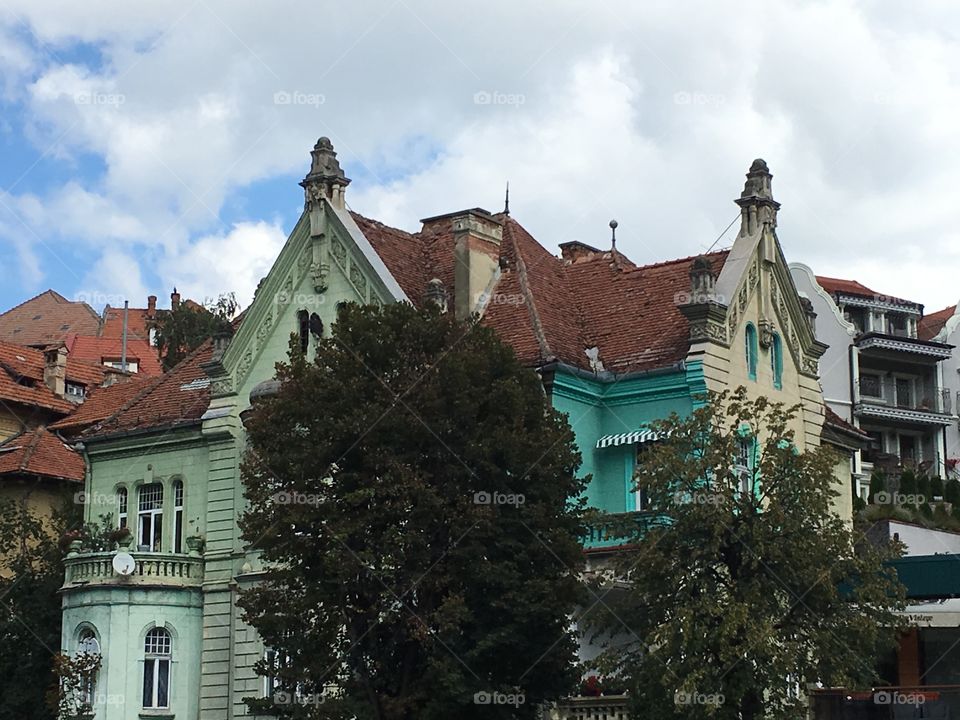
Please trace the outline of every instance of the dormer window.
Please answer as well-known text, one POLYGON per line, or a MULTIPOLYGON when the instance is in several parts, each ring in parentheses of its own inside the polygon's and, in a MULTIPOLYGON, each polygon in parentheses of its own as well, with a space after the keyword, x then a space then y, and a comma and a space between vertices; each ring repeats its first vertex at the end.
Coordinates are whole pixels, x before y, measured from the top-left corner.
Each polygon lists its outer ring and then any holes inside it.
POLYGON ((66 394, 71 397, 79 399, 83 399, 85 396, 85 388, 83 385, 71 383, 66 383, 65 388, 66 394))

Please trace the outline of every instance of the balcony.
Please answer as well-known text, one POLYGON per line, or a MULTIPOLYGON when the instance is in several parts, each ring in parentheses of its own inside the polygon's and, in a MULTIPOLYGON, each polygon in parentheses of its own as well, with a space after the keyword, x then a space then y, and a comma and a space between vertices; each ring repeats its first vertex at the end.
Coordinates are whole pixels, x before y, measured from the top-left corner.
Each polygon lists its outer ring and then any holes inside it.
POLYGON ((65 573, 64 590, 93 585, 135 587, 153 586, 199 588, 203 580, 203 562, 202 557, 182 554, 139 552, 131 553, 136 564, 131 575, 120 575, 114 570, 112 562, 116 552, 97 552, 69 555, 64 559, 65 573))
POLYGON ((643 534, 653 527, 664 526, 670 523, 667 519, 649 512, 630 512, 628 513, 618 513, 602 514, 589 524, 587 532, 583 539, 585 549, 591 551, 600 551, 629 545, 639 536, 643 534))
POLYGON ((907 423, 921 425, 950 425, 953 421, 951 395, 948 389, 926 388, 921 381, 905 378, 890 378, 879 375, 867 375, 864 369, 864 375, 859 379, 857 398, 854 407, 854 414, 859 417, 870 418, 898 423, 907 423))
POLYGON ((629 720, 629 715, 627 711, 628 701, 626 695, 612 695, 608 696, 587 697, 583 696, 568 698, 559 702, 547 715, 552 720, 629 720))
POLYGON ((855 344, 862 354, 874 355, 880 357, 894 358, 898 357, 903 358, 904 354, 910 355, 913 361, 922 360, 933 360, 937 362, 950 358, 953 346, 947 344, 911 337, 906 331, 898 330, 890 334, 873 332, 861 333, 855 340, 855 344))

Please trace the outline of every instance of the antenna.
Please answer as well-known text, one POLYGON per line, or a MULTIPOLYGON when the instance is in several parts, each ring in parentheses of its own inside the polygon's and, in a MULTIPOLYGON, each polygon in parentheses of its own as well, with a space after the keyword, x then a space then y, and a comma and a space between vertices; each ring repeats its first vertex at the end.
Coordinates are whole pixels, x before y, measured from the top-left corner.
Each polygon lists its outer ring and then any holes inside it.
POLYGON ((505 216, 510 214, 509 203, 509 181, 507 181, 506 184, 505 200, 504 211, 505 216))

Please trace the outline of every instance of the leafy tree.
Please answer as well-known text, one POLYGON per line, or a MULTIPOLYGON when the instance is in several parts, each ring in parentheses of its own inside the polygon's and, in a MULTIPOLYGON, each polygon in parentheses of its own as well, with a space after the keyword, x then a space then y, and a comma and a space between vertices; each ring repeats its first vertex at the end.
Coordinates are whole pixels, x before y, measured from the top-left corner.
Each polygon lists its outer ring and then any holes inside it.
POLYGON ((870 478, 869 494, 868 503, 875 503, 877 494, 887 491, 887 487, 886 476, 881 473, 873 472, 870 478))
MULTIPOLYGON (((584 480, 575 476, 580 460, 568 422, 546 403, 540 382, 488 328, 456 322, 449 316, 399 303, 381 308, 341 305, 331 337, 319 341, 313 363, 291 343, 290 361, 277 365, 278 395, 258 402, 246 424, 250 449, 241 472, 250 509, 241 522, 244 539, 261 550, 267 570, 262 584, 241 593, 240 606, 273 653, 257 670, 280 681, 272 710, 281 716, 394 720, 533 718, 537 703, 569 693, 577 685, 576 642, 569 629, 570 614, 583 599, 580 578, 584 480)), ((247 700, 251 708, 265 710, 272 702, 247 700)))
POLYGON ((172 368, 209 338, 220 335, 231 336, 233 331, 231 319, 239 308, 234 293, 220 295, 215 303, 208 308, 189 301, 182 302, 173 310, 158 310, 153 326, 156 331, 155 340, 165 370, 172 368))
POLYGON ((954 506, 960 505, 960 481, 950 477, 945 484, 944 493, 944 500, 954 506))
POLYGON ((754 720, 807 717, 804 695, 808 683, 851 687, 870 686, 879 651, 894 644, 904 592, 893 571, 883 565, 899 548, 854 547, 850 529, 830 508, 835 497, 835 452, 825 447, 797 453, 790 424, 795 411, 763 399, 749 400, 743 388, 718 395, 685 420, 675 416, 657 425, 667 438, 642 456, 637 476, 661 522, 642 535, 628 538, 634 549, 620 553, 610 569, 619 589, 609 594, 612 613, 595 613, 595 630, 617 637, 605 651, 601 669, 626 679, 634 712, 655 706, 657 718, 754 720), (745 441, 752 453, 745 479, 734 461, 745 441))
POLYGON ((932 500, 935 498, 943 498, 944 492, 944 484, 942 479, 938 476, 935 476, 931 478, 930 477, 929 490, 931 497, 928 499, 932 500))
POLYGON ((0 720, 51 720, 54 715, 46 700, 47 692, 55 683, 53 668, 61 643, 61 599, 58 593, 64 578, 62 555, 58 542, 61 532, 79 519, 77 509, 49 518, 39 517, 20 502, 8 498, 0 503, 0 720))

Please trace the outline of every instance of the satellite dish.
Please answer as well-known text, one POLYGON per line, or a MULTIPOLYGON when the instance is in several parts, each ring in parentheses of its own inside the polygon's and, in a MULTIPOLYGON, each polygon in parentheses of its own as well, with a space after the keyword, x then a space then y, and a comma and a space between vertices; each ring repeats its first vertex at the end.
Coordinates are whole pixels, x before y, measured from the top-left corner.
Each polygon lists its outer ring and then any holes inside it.
POLYGON ((135 560, 132 555, 126 552, 117 552, 112 559, 112 564, 115 571, 120 575, 127 576, 132 574, 136 565, 135 560))

